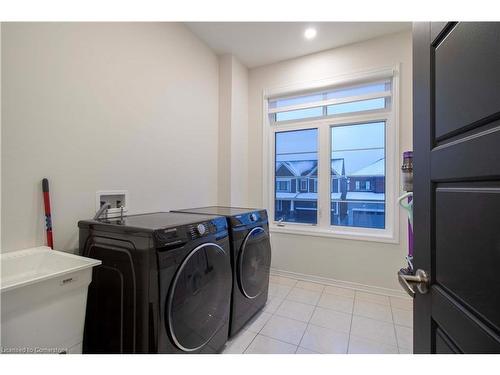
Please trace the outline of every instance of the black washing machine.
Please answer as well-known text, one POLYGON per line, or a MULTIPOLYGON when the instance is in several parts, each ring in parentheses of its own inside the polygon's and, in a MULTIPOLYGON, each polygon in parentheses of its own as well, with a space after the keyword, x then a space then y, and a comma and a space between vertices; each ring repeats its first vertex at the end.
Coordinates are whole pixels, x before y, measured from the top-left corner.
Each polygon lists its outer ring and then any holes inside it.
POLYGON ((126 216, 121 219, 80 221, 78 225, 80 229, 79 245, 81 255, 101 260, 103 264, 93 269, 93 281, 89 286, 83 345, 83 353, 216 353, 223 347, 228 337, 232 280, 227 222, 224 217, 175 213, 154 213, 126 216))
POLYGON ((231 307, 230 336, 236 334, 266 303, 268 295, 269 276, 271 260, 271 251, 267 212, 259 209, 215 206, 179 210, 174 212, 187 212, 195 214, 206 214, 226 217, 228 222, 231 246, 231 260, 233 272, 233 289, 231 307))

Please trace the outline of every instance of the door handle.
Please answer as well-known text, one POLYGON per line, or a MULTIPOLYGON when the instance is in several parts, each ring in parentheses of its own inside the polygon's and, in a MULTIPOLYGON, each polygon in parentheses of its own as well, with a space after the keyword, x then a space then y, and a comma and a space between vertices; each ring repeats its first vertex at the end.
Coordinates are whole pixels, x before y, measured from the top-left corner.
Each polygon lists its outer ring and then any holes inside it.
POLYGON ((414 297, 417 289, 422 295, 428 293, 429 287, 429 279, 428 275, 424 270, 418 269, 414 275, 409 274, 405 274, 400 271, 398 273, 398 280, 400 284, 407 293, 412 297, 414 297))

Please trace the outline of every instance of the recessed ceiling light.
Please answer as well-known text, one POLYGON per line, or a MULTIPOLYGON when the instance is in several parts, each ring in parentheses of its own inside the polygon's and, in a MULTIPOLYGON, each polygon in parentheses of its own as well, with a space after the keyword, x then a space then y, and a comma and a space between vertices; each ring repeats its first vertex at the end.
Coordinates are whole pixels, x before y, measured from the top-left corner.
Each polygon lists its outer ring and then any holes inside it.
POLYGON ((304 33, 304 37, 309 40, 310 40, 316 37, 317 33, 316 29, 312 28, 307 28, 304 33))

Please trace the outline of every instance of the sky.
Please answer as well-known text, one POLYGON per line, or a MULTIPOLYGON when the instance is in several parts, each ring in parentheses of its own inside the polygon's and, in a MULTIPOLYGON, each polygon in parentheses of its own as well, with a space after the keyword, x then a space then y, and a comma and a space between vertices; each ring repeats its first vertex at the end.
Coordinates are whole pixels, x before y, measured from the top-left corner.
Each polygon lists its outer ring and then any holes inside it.
MULTIPOLYGON (((333 146, 332 158, 344 158, 345 162, 346 174, 348 175, 358 170, 371 164, 384 157, 384 152, 385 126, 384 122, 340 126, 332 127, 331 136, 331 143, 333 146)), ((276 133, 276 155, 277 161, 296 160, 317 160, 318 134, 317 129, 306 129, 308 130, 289 131, 276 133)))

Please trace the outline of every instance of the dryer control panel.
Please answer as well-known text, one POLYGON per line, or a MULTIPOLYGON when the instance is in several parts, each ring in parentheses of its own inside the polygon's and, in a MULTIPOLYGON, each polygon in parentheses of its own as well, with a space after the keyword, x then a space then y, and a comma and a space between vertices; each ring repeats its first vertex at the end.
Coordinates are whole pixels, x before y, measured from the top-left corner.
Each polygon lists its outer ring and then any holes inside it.
POLYGON ((228 218, 230 221, 232 229, 233 228, 244 226, 248 227, 250 226, 261 225, 267 223, 268 219, 266 210, 260 210, 258 211, 252 211, 245 213, 237 215, 232 216, 228 218))

